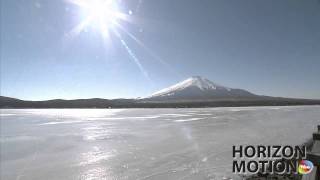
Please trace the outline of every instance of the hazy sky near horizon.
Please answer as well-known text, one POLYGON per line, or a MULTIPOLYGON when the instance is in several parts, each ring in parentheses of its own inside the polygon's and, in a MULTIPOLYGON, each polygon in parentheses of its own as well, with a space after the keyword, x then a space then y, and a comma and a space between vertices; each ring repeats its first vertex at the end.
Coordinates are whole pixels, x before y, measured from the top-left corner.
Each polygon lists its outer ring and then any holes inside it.
POLYGON ((67 0, 1 0, 1 95, 32 100, 40 100, 58 98, 72 99, 77 98, 121 98, 142 97, 192 76, 199 75, 224 86, 245 89, 257 94, 276 96, 320 99, 320 0, 169 0, 123 0, 117 2, 120 12, 125 13, 130 22, 120 19, 116 21, 124 28, 114 27, 117 34, 110 28, 109 38, 102 37, 101 33, 94 23, 89 24, 77 35, 72 34, 74 28, 85 20, 83 9, 67 0), (138 39, 139 43, 125 32, 129 32, 138 39))

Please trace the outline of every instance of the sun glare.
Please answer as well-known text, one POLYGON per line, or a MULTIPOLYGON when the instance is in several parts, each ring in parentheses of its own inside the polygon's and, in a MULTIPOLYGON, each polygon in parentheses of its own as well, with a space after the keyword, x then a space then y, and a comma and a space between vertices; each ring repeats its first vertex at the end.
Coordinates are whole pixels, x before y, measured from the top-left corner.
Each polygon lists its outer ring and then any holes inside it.
POLYGON ((117 21, 122 16, 117 6, 117 4, 115 0, 89 0, 91 1, 83 0, 71 0, 72 3, 77 5, 79 6, 84 18, 78 27, 76 27, 76 32, 79 33, 89 26, 99 30, 103 37, 108 37, 110 29, 117 21))
MULTIPOLYGON (((123 37, 122 33, 128 36, 142 47, 147 50, 148 53, 152 54, 153 57, 156 57, 152 51, 143 44, 143 42, 138 39, 123 26, 121 21, 125 21, 125 24, 131 24, 135 23, 133 17, 136 13, 131 9, 125 10, 119 7, 122 5, 122 0, 65 0, 77 6, 79 10, 80 21, 78 25, 76 26, 69 32, 67 37, 73 38, 79 35, 83 32, 88 30, 92 28, 97 31, 101 34, 105 43, 111 42, 109 37, 112 35, 118 39, 123 47, 144 76, 151 81, 149 76, 143 65, 138 57, 130 47, 123 37)), ((162 64, 168 66, 168 64, 159 58, 154 58, 162 64)), ((139 7, 142 1, 139 1, 139 7)))

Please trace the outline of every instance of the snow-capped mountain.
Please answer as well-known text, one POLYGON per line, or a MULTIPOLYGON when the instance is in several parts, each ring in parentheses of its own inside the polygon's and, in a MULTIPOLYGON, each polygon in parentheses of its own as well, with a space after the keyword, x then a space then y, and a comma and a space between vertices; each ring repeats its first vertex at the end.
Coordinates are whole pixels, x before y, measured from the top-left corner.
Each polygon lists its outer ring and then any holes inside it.
POLYGON ((240 99, 250 99, 255 98, 259 96, 249 92, 245 90, 239 89, 230 88, 216 84, 205 78, 198 76, 194 76, 187 79, 167 88, 161 90, 154 93, 150 96, 145 99, 154 100, 219 100, 226 99, 230 100, 235 99, 235 100, 240 99))

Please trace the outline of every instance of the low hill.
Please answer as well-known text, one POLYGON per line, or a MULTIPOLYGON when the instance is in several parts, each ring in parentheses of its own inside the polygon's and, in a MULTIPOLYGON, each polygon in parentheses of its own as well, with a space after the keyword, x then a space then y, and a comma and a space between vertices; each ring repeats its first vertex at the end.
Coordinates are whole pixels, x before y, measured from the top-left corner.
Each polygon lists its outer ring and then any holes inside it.
POLYGON ((320 100, 300 99, 286 98, 265 96, 257 95, 246 90, 226 87, 212 82, 204 78, 198 76, 194 76, 169 87, 154 93, 150 96, 139 99, 103 99, 99 98, 67 100, 58 99, 43 101, 27 101, 8 97, 0 96, 0 108, 165 108, 188 107, 210 107, 243 106, 273 106, 296 105, 320 105, 320 100))

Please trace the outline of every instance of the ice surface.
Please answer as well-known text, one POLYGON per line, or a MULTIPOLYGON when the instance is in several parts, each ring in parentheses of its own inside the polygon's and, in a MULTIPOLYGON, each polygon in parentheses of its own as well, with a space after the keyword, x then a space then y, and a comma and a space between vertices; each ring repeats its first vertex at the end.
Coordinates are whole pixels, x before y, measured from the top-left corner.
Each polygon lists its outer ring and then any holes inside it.
POLYGON ((320 123, 320 106, 298 106, 294 107, 272 107, 218 108, 180 109, 123 109, 119 110, 105 109, 65 109, 1 110, 0 117, 1 129, 0 137, 1 149, 0 153, 1 157, 0 175, 2 180, 44 180, 81 179, 85 180, 102 179, 174 179, 220 179, 235 176, 231 173, 232 157, 232 145, 249 144, 262 144, 269 145, 278 144, 299 145, 311 138, 312 132, 316 130, 316 125, 320 123))

